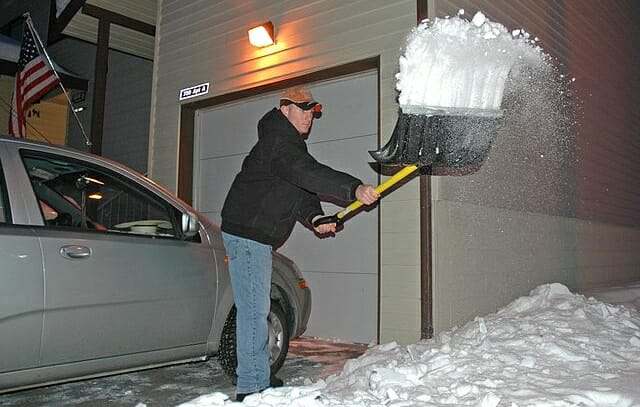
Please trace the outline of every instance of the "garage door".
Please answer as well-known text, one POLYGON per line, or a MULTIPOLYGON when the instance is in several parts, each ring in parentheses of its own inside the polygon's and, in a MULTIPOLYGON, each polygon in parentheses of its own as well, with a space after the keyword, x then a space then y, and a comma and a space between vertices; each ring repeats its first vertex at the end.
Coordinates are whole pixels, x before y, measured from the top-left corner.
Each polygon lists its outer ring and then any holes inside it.
MULTIPOLYGON (((293 259, 303 272, 310 285, 313 295, 313 308, 306 335, 368 343, 377 340, 378 297, 378 209, 358 215, 347 223, 345 229, 334 238, 320 239, 298 223, 290 239, 279 251, 293 259)), ((311 154, 322 163, 354 175, 367 183, 378 184, 378 176, 368 163, 372 160, 366 151, 378 148, 378 85, 377 70, 326 82, 309 84, 314 97, 324 105, 323 117, 315 121, 307 143, 311 154)), ((220 222, 220 214, 227 192, 245 157, 257 140, 256 126, 259 119, 278 103, 278 93, 271 93, 197 112, 194 170, 194 205, 216 222, 220 222)), ((323 203, 324 212, 329 214, 341 209, 329 203, 323 203)))

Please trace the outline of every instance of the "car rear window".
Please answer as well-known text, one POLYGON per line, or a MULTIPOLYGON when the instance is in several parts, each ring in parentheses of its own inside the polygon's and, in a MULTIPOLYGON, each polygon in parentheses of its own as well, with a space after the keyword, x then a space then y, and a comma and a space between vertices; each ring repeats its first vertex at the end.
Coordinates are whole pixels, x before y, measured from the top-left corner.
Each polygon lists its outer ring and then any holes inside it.
POLYGON ((4 171, 0 162, 0 224, 5 223, 10 223, 11 220, 10 215, 8 195, 4 175, 4 171))

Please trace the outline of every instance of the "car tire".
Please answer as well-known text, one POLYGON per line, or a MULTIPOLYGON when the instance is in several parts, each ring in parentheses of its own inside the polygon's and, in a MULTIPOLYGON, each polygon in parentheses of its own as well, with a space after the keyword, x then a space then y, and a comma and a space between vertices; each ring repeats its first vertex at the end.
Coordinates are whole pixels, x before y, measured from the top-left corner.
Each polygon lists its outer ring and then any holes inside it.
MULTIPOLYGON (((287 322, 288 320, 287 315, 280 305, 276 301, 272 300, 268 321, 269 342, 268 347, 270 354, 271 374, 275 374, 283 365, 288 351, 290 336, 287 322)), ((225 374, 231 378, 234 385, 236 382, 236 369, 237 365, 236 346, 236 307, 233 306, 225 322, 222 333, 217 358, 225 374)))

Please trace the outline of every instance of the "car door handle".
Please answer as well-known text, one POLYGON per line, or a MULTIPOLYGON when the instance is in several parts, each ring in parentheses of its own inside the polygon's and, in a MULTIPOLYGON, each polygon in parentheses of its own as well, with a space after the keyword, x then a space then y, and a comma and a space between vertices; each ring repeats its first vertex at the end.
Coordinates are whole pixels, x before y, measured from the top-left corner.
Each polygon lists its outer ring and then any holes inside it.
POLYGON ((63 257, 71 259, 82 259, 87 258, 91 256, 91 249, 87 247, 78 245, 68 245, 60 247, 60 253, 63 257))

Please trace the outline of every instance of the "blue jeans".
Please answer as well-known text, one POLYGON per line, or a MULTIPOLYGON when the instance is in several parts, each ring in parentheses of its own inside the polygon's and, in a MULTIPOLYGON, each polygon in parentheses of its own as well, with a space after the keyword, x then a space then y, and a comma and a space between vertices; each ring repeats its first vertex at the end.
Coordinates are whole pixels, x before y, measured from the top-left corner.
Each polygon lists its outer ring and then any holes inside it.
POLYGON ((270 295, 272 264, 272 247, 252 240, 243 238, 222 232, 223 240, 229 262, 229 270, 235 303, 237 311, 236 330, 237 359, 238 363, 236 371, 237 377, 236 393, 251 393, 260 391, 270 386, 270 365, 268 347, 268 324, 267 320, 270 309, 270 295))

